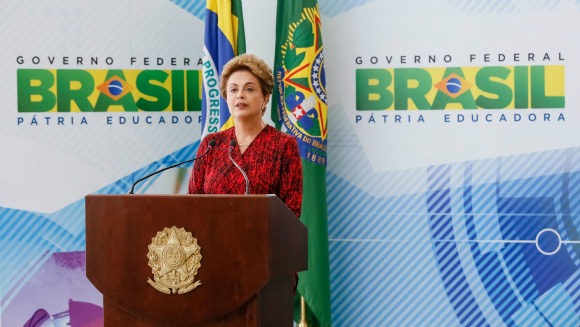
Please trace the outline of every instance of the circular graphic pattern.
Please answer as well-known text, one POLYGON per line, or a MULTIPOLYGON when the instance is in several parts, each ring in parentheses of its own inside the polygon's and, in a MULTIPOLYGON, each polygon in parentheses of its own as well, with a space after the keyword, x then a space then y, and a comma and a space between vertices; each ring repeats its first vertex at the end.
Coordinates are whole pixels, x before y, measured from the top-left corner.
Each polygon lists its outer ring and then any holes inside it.
POLYGON ((163 255, 162 259, 165 264, 174 269, 181 267, 183 265, 185 258, 185 253, 183 249, 180 245, 172 244, 174 245, 168 245, 163 251, 163 255))
POLYGON ((539 252, 545 255, 553 255, 559 251, 561 247, 562 243, 561 236, 556 230, 548 228, 549 229, 544 229, 539 232, 536 237, 535 243, 537 248, 539 252))
POLYGON ((461 81, 457 78, 451 78, 447 81, 446 86, 447 89, 450 93, 455 94, 461 91, 462 86, 461 81))
POLYGON ((116 96, 120 95, 123 91, 123 86, 121 82, 117 80, 114 80, 110 82, 108 86, 108 89, 111 95, 116 96))

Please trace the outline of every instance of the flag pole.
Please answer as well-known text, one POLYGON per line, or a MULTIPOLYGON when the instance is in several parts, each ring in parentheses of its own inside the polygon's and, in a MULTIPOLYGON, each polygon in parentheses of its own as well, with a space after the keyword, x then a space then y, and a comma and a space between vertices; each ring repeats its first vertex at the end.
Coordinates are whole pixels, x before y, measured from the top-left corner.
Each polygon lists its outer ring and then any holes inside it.
POLYGON ((302 295, 300 299, 301 301, 301 317, 298 327, 308 327, 308 323, 306 317, 306 304, 305 300, 303 296, 302 295))

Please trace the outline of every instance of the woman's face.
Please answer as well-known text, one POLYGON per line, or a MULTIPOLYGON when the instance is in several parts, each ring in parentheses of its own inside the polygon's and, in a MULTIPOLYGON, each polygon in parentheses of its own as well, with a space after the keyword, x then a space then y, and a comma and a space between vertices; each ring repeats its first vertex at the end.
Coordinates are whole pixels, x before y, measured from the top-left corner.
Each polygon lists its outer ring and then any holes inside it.
POLYGON ((248 71, 237 71, 230 76, 227 83, 227 102, 230 113, 234 118, 241 119, 258 116, 258 117, 262 117, 262 110, 268 101, 268 97, 263 94, 258 78, 248 71))

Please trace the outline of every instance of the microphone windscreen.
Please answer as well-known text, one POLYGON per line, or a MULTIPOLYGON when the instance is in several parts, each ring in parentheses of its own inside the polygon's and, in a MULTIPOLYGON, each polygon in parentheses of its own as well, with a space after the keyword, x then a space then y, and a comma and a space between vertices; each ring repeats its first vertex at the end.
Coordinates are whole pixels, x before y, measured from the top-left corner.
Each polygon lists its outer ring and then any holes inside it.
POLYGON ((216 145, 216 141, 213 139, 211 139, 208 144, 209 147, 214 147, 216 145))
POLYGON ((236 146, 237 142, 235 140, 231 140, 230 143, 230 147, 232 147, 236 146))

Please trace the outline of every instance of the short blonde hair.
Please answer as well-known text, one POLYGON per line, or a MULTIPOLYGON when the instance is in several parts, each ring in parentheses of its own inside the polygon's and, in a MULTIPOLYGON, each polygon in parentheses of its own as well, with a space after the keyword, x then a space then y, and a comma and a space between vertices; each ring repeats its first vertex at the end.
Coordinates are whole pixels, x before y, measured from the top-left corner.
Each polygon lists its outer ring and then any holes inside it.
POLYGON ((222 96, 227 99, 227 84, 230 77, 233 73, 240 71, 247 71, 254 75, 259 81, 261 90, 264 96, 271 96, 274 84, 272 69, 260 58, 252 54, 242 54, 231 59, 224 67, 220 79, 220 91, 222 96))

